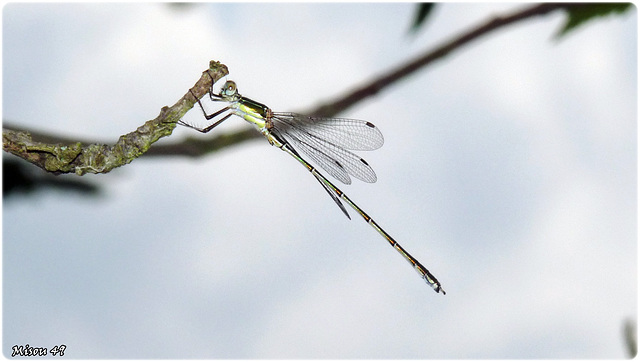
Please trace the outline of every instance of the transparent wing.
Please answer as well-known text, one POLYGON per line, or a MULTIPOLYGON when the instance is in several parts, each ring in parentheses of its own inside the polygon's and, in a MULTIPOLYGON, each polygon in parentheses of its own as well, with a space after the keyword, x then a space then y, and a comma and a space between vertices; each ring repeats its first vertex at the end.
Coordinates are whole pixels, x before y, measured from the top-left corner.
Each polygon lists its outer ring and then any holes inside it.
POLYGON ((306 155, 307 155, 319 166, 328 172, 333 177, 345 184, 351 184, 351 180, 347 172, 342 165, 337 162, 329 155, 318 150, 308 143, 298 138, 295 134, 291 133, 284 134, 275 129, 275 132, 294 148, 301 151, 306 155))
POLYGON ((310 135, 327 141, 339 147, 350 150, 361 151, 366 151, 378 149, 384 144, 384 137, 378 128, 370 122, 361 120, 341 118, 329 118, 306 116, 294 113, 274 113, 274 117, 276 121, 281 123, 280 130, 286 134, 289 128, 293 128, 310 135))
POLYGON ((364 159, 344 148, 347 147, 358 149, 374 149, 380 147, 383 141, 382 135, 374 125, 368 126, 366 121, 343 119, 317 118, 303 116, 291 113, 278 113, 273 116, 273 127, 285 140, 314 160, 318 165, 338 180, 346 184, 352 183, 349 175, 366 182, 375 182, 377 178, 373 170, 364 159), (314 120, 322 120, 317 125, 314 120), (348 130, 354 131, 352 136, 348 130))

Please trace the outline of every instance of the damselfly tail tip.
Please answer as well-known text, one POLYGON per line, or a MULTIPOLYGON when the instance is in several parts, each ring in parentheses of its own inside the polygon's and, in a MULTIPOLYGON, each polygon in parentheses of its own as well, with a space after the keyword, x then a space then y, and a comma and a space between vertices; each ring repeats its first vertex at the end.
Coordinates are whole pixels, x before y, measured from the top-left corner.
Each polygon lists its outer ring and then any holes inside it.
POLYGON ((431 285, 434 290, 438 293, 442 292, 443 295, 446 295, 446 293, 444 289, 442 288, 440 284, 433 284, 435 285, 431 285))
POLYGON ((438 293, 442 292, 443 295, 446 295, 446 293, 444 289, 442 288, 440 283, 432 277, 430 279, 426 274, 423 278, 427 283, 427 284, 433 288, 436 293, 438 293))

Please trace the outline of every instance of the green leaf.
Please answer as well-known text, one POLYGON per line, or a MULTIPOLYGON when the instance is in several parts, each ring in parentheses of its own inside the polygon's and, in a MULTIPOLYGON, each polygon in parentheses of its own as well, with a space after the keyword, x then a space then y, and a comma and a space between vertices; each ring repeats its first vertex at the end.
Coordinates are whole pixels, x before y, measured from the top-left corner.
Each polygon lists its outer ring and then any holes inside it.
POLYGON ((417 31, 424 23, 428 16, 431 12, 435 4, 433 3, 418 3, 417 11, 416 11, 414 20, 410 30, 413 33, 417 32, 417 31))
POLYGON ((562 28, 556 35, 557 38, 564 36, 568 33, 589 21, 602 17, 610 15, 619 15, 627 11, 631 8, 632 3, 584 3, 582 4, 576 3, 574 4, 567 4, 564 9, 567 16, 566 22, 562 28))

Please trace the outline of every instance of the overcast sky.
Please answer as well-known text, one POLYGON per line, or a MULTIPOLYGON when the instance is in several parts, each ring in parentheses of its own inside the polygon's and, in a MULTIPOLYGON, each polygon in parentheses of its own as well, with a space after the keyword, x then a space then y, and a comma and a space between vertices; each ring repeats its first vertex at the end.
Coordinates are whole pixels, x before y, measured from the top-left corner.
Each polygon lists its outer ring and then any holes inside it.
MULTIPOLYGON (((598 20, 559 40, 554 37, 564 20, 559 12, 508 27, 466 47, 340 115, 376 123, 386 137, 384 147, 361 154, 377 172, 377 184, 338 185, 440 280, 448 295, 435 294, 385 241, 353 212, 349 222, 308 172, 289 156, 260 139, 200 159, 142 158, 109 174, 83 176, 102 188, 100 198, 59 191, 3 198, 3 352, 6 358, 15 344, 47 347, 66 344, 65 356, 73 358, 420 358, 626 358, 622 332, 624 321, 637 319, 637 10, 623 16, 598 20)), ((211 59, 226 63, 241 93, 280 111, 302 111, 330 99, 485 20, 524 6, 516 4, 447 4, 436 7, 432 19, 415 37, 408 34, 415 4, 226 4, 176 7, 164 4, 10 4, 3 7, 3 121, 52 133, 111 142, 157 116, 162 106, 174 104, 199 78, 211 59)), ((240 119, 229 119, 213 133, 220 134, 249 126, 240 119)), ((189 136, 210 137, 181 127, 165 143, 189 136)), ((203 122, 197 110, 187 114, 188 119, 203 122)))

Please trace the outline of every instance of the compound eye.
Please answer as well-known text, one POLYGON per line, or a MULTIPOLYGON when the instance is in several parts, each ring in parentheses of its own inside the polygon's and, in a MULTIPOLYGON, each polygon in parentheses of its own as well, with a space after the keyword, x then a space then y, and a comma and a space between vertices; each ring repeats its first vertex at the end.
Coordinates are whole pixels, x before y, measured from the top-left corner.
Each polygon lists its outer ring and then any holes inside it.
POLYGON ((223 93, 228 96, 231 96, 236 94, 237 92, 237 87, 235 82, 233 81, 227 81, 224 86, 223 89, 223 93))

